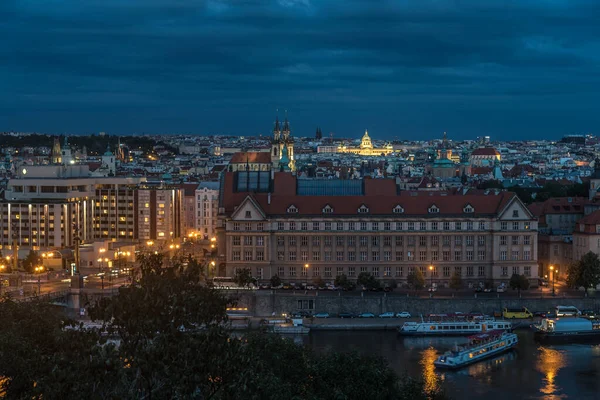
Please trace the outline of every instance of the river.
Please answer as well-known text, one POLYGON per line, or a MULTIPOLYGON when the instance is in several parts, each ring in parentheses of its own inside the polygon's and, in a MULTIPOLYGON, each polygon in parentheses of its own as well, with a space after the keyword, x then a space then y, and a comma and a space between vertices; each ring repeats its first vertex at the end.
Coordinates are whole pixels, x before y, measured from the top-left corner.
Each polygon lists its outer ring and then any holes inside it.
POLYGON ((433 362, 438 355, 458 344, 465 342, 465 338, 434 338, 400 337, 395 332, 385 331, 313 331, 308 335, 294 338, 319 352, 328 349, 336 351, 356 350, 362 353, 383 356, 398 373, 422 378, 427 386, 434 387, 441 384, 453 399, 485 399, 489 400, 534 399, 575 399, 579 400, 600 398, 600 345, 570 345, 542 346, 534 341, 532 331, 516 331, 519 337, 519 345, 515 351, 467 367, 456 372, 440 371, 434 367, 433 362))

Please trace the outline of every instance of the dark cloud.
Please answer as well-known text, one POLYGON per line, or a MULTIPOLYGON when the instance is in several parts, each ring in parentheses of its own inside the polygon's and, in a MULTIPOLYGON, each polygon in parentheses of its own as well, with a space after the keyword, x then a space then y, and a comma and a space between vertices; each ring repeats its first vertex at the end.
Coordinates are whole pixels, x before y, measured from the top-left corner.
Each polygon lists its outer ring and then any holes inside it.
POLYGON ((445 131, 460 139, 489 133, 497 138, 547 138, 569 133, 596 132, 600 118, 594 109, 600 89, 600 4, 595 0, 413 0, 157 0, 3 0, 0 4, 0 130, 29 130, 78 133, 103 130, 116 133, 159 132, 235 133, 240 134, 267 133, 276 109, 288 109, 297 135, 311 135, 317 125, 340 136, 357 136, 367 126, 375 137, 429 138, 445 131))

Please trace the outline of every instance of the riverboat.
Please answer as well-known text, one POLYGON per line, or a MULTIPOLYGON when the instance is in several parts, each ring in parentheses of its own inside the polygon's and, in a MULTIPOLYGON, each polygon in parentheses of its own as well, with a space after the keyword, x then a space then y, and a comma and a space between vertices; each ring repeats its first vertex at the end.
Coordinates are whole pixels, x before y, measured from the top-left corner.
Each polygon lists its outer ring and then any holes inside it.
POLYGON ((464 346, 457 346, 452 350, 447 352, 439 357, 434 361, 434 365, 439 368, 458 369, 482 360, 493 357, 510 350, 514 348, 518 342, 518 338, 516 334, 503 331, 504 330, 495 330, 471 336, 470 335, 468 344, 464 346))
POLYGON ((572 317, 568 318, 542 319, 539 325, 533 325, 535 339, 541 341, 559 343, 585 341, 600 341, 600 321, 596 320, 591 320, 584 318, 572 317))
POLYGON ((498 330, 503 331, 508 331, 512 330, 512 324, 507 321, 497 321, 493 319, 478 319, 468 320, 450 320, 411 322, 406 322, 398 328, 398 334, 405 336, 462 336, 498 330))

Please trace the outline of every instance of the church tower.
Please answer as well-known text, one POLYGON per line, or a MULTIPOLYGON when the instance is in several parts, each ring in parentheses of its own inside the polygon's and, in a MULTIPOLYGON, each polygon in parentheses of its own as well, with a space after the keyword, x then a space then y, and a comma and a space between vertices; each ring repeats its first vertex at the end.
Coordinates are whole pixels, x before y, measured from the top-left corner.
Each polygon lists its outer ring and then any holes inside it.
POLYGON ((53 146, 51 154, 51 163, 54 164, 60 164, 62 159, 61 155, 61 151, 60 142, 58 137, 54 138, 53 146))
POLYGON ((107 144, 107 148, 105 153, 103 154, 102 159, 102 168, 106 168, 108 172, 108 176, 113 176, 115 175, 116 167, 116 162, 114 154, 110 151, 110 147, 107 144))
POLYGON ((290 125, 287 116, 287 110, 286 112, 285 119, 281 127, 277 116, 276 119, 273 134, 271 156, 273 168, 278 171, 280 161, 284 155, 284 146, 286 150, 288 168, 293 171, 295 170, 294 152, 294 142, 291 133, 290 125))
POLYGON ((61 161, 63 165, 67 165, 74 164, 74 160, 72 154, 71 149, 68 143, 67 136, 65 136, 64 143, 64 144, 61 151, 62 158, 61 156, 61 161))

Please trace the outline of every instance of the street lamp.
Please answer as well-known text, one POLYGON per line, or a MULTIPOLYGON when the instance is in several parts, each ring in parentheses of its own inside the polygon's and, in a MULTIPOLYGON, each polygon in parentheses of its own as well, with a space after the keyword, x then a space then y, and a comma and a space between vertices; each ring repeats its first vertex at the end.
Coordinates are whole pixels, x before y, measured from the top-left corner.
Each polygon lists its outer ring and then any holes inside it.
POLYGON ((305 290, 307 286, 307 280, 309 264, 308 263, 304 265, 304 269, 305 283, 305 290))
POLYGON ((430 288, 433 293, 433 274, 434 266, 432 265, 429 266, 430 274, 430 288))
POLYGON ((554 266, 551 265, 550 267, 552 278, 552 294, 554 297, 555 293, 555 289, 554 280, 555 282, 554 276, 555 278, 554 266))
POLYGON ((38 276, 38 295, 42 294, 41 293, 41 274, 44 270, 44 267, 42 266, 36 266, 34 269, 35 272, 38 276))

